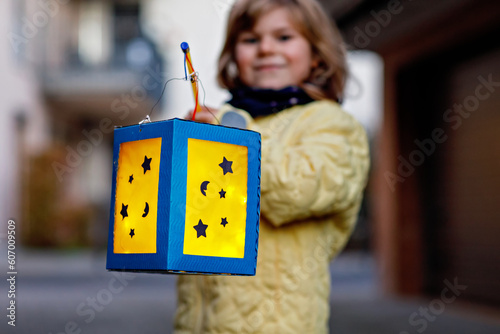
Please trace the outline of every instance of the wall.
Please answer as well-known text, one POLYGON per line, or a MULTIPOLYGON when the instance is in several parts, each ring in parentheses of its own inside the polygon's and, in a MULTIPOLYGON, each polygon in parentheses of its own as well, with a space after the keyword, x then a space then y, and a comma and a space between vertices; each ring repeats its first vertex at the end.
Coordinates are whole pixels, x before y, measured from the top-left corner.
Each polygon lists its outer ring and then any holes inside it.
POLYGON ((25 27, 39 8, 27 6, 28 13, 23 12, 24 1, 7 0, 0 2, 0 35, 5 37, 1 39, 0 56, 0 102, 0 114, 2 118, 0 125, 0 155, 3 159, 2 168, 0 175, 0 224, 0 234, 5 233, 6 220, 10 218, 16 219, 20 217, 20 204, 21 186, 25 180, 22 179, 22 173, 29 167, 26 163, 26 154, 35 154, 43 149, 48 143, 49 126, 47 117, 36 78, 32 59, 36 54, 31 53, 34 43, 34 38, 27 38, 27 31, 25 27), (23 123, 25 127, 18 127, 23 123))

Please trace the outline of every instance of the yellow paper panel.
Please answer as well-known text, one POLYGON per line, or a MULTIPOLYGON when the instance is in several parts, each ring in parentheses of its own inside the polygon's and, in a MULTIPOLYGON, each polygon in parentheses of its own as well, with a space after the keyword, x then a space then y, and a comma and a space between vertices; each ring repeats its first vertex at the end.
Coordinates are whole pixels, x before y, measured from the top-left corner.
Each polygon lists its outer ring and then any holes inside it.
POLYGON ((195 139, 189 138, 188 143, 188 154, 185 232, 183 254, 221 257, 244 258, 247 197, 248 149, 244 146, 195 139))
POLYGON ((116 195, 114 219, 114 253, 156 253, 158 191, 161 148, 161 138, 148 139, 121 143, 119 153, 116 186, 116 195))

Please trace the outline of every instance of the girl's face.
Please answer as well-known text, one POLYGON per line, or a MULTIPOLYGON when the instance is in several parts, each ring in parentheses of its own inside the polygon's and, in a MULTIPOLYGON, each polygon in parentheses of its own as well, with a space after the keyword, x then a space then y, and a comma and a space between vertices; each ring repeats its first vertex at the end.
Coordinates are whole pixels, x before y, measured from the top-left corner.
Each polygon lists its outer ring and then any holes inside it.
POLYGON ((281 89, 286 87, 303 83, 309 76, 314 62, 310 43, 295 27, 289 17, 288 11, 284 8, 277 8, 261 16, 250 31, 242 32, 238 37, 235 49, 236 64, 239 71, 239 77, 244 84, 250 87, 264 89, 281 89))

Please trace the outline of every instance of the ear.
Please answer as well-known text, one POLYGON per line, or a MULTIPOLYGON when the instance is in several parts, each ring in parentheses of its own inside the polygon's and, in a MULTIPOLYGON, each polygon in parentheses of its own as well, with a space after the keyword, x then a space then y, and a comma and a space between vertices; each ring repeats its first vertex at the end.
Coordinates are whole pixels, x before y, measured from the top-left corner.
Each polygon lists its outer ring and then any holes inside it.
POLYGON ((319 65, 321 60, 318 55, 314 54, 312 58, 311 65, 311 69, 314 69, 318 67, 319 65))
POLYGON ((231 61, 228 65, 228 74, 229 74, 231 78, 235 78, 239 76, 239 70, 237 65, 235 61, 231 61))

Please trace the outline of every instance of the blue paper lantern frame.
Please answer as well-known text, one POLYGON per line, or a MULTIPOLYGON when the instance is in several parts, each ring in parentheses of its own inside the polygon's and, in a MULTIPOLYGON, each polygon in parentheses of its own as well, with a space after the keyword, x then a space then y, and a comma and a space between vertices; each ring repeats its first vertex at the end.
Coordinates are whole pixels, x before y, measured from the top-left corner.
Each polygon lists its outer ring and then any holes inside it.
POLYGON ((230 274, 235 275, 255 275, 258 246, 260 208, 260 165, 261 143, 260 134, 256 132, 217 125, 175 119, 117 128, 114 131, 113 166, 113 183, 111 197, 107 258, 107 270, 170 273, 230 274), (193 255, 183 254, 184 235, 185 229, 188 140, 190 138, 244 146, 248 147, 247 207, 244 258, 231 258, 193 255), (120 145, 125 142, 155 138, 162 137, 160 164, 157 221, 157 252, 149 254, 121 254, 113 252, 114 232, 114 215, 116 195, 116 182, 120 145), (174 190, 176 195, 172 196, 174 190))

